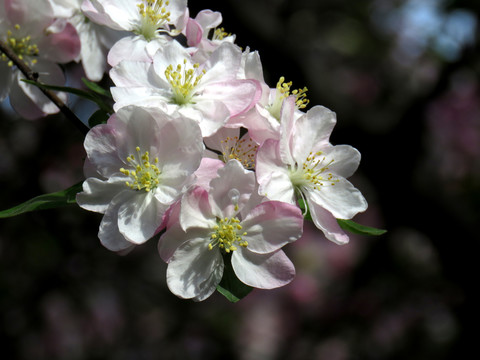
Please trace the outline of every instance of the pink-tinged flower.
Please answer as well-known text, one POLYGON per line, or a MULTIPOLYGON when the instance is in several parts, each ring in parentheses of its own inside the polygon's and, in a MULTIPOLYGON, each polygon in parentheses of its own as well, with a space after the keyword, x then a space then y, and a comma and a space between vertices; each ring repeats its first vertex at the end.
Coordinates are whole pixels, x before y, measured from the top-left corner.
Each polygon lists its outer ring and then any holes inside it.
POLYGON ((88 79, 95 81, 100 81, 107 69, 107 52, 124 34, 104 26, 101 26, 89 20, 82 11, 82 3, 85 3, 85 7, 91 6, 89 0, 50 0, 56 18, 63 20, 64 24, 70 23, 74 26, 79 36, 81 43, 81 50, 75 61, 82 61, 83 68, 88 79))
POLYGON ((292 82, 286 82, 284 77, 280 78, 275 88, 271 89, 264 81, 262 65, 258 52, 251 52, 247 50, 243 54, 240 78, 251 79, 255 79, 261 84, 262 90, 262 97, 250 111, 234 118, 229 121, 228 126, 241 126, 248 129, 252 139, 261 144, 268 139, 273 139, 278 140, 280 136, 281 109, 284 101, 291 96, 295 99, 295 110, 294 114, 297 118, 303 115, 302 109, 306 107, 309 101, 306 97, 307 88, 291 90, 292 82))
POLYGON ((117 30, 133 32, 149 41, 160 36, 164 33, 175 35, 179 34, 186 24, 188 17, 187 0, 90 0, 89 3, 85 2, 82 6, 84 13, 93 21, 97 23, 111 28, 117 30))
POLYGON ((173 40, 169 35, 178 35, 186 25, 188 18, 187 0, 155 0, 151 1, 143 0, 90 0, 83 3, 82 8, 83 12, 94 22, 114 29, 132 32, 133 34, 125 37, 116 42, 109 51, 107 59, 110 66, 115 66, 123 60, 151 62, 156 51, 173 40))
POLYGON ((239 115, 251 109, 261 96, 261 90, 256 80, 244 80, 236 79, 241 60, 241 51, 231 44, 225 43, 212 54, 208 61, 203 64, 194 63, 188 51, 175 41, 156 51, 152 64, 143 62, 123 61, 110 71, 110 75, 116 86, 111 89, 115 101, 114 110, 127 105, 134 104, 151 107, 157 107, 170 114, 177 111, 184 116, 194 120, 199 124, 203 136, 210 136, 225 124, 230 117, 239 115))
POLYGON ((164 214, 170 205, 177 200, 194 179, 193 174, 197 169, 201 161, 203 146, 200 130, 195 122, 177 115, 168 115, 156 109, 146 109, 130 106, 121 109, 109 119, 107 124, 96 126, 87 134, 84 145, 87 153, 86 172, 87 178, 83 185, 83 191, 77 195, 77 203, 84 209, 105 214, 100 226, 99 237, 103 245, 114 252, 131 248, 148 240, 158 231, 164 214))
POLYGON ((268 140, 258 149, 256 161, 256 172, 260 194, 274 200, 295 204, 298 198, 302 198, 306 200, 313 220, 316 226, 323 231, 327 238, 337 243, 342 244, 348 242, 348 237, 339 226, 336 219, 350 219, 358 213, 366 210, 367 204, 361 193, 346 179, 354 173, 358 166, 360 159, 360 153, 352 147, 347 145, 332 146, 328 141, 336 121, 335 113, 322 106, 315 106, 299 119, 294 116, 295 107, 294 99, 288 99, 283 106, 281 122, 282 128, 280 140, 268 140))
POLYGON ((285 285, 291 281, 295 274, 294 266, 281 249, 285 245, 298 239, 302 235, 303 218, 300 210, 292 205, 275 201, 269 201, 253 204, 249 201, 255 188, 255 176, 253 172, 244 169, 238 161, 232 160, 218 171, 218 177, 212 180, 208 191, 200 187, 196 187, 187 192, 172 210, 167 225, 167 229, 159 241, 159 251, 162 258, 168 262, 167 275, 167 283, 170 290, 176 295, 183 298, 192 298, 198 301, 204 300, 212 294, 222 279, 224 268, 224 261, 229 261, 230 255, 233 269, 239 280, 250 286, 265 289, 271 289, 285 285))
MULTIPOLYGON (((62 70, 56 63, 65 63, 75 59, 80 52, 80 42, 75 28, 71 25, 61 26, 55 21, 51 4, 46 0, 5 0, 0 6, 0 39, 22 60, 35 72, 39 73, 39 80, 48 84, 63 85, 65 80, 62 70)), ((10 102, 15 111, 25 118, 32 119, 60 111, 38 88, 21 81, 24 77, 11 60, 7 58, 5 54, 1 54, 0 61, 0 79, 2 83, 0 87, 0 101, 10 95, 10 102)), ((66 101, 66 93, 58 94, 62 100, 66 101)))
POLYGON ((226 33, 224 29, 218 27, 222 21, 222 16, 220 12, 214 12, 210 10, 203 10, 198 13, 195 19, 189 18, 186 26, 184 30, 184 33, 187 39, 187 44, 195 53, 195 60, 202 62, 200 59, 208 59, 211 53, 217 49, 223 42, 228 42, 233 44, 235 40, 235 35, 226 33))

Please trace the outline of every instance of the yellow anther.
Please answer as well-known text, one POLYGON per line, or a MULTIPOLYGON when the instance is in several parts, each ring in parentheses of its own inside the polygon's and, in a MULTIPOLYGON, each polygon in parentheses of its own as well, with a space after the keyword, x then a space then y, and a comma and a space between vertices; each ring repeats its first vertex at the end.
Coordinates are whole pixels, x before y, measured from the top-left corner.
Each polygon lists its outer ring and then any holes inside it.
POLYGON ((220 28, 216 28, 213 33, 212 38, 212 40, 222 40, 226 37, 233 35, 230 33, 225 32, 225 31, 223 27, 220 28))
POLYGON ((171 64, 165 69, 165 77, 170 84, 173 91, 172 102, 178 105, 184 105, 191 102, 195 94, 195 90, 206 71, 207 70, 203 70, 197 75, 196 71, 199 67, 199 64, 193 64, 191 69, 187 69, 187 60, 184 58, 182 70, 182 65, 178 64, 175 71, 171 64))
MULTIPOLYGON (((143 190, 148 192, 157 187, 160 183, 161 170, 154 164, 150 163, 149 158, 149 152, 141 153, 140 147, 136 147, 137 156, 131 155, 125 158, 132 168, 130 169, 120 168, 119 171, 133 180, 133 182, 126 181, 126 185, 132 189, 137 190, 143 190)), ((154 163, 158 163, 158 159, 156 158, 157 161, 154 163)))
POLYGON ((243 247, 247 247, 248 243, 242 239, 242 236, 246 236, 248 232, 244 232, 240 234, 236 231, 243 229, 238 218, 234 217, 230 218, 226 217, 217 220, 217 224, 213 228, 214 232, 210 236, 210 242, 208 246, 209 250, 211 250, 216 246, 223 250, 227 253, 237 250, 236 244, 243 247))
POLYGON ((327 184, 332 185, 340 181, 334 177, 333 173, 327 171, 329 170, 329 166, 334 162, 334 158, 328 161, 325 156, 321 156, 323 153, 319 151, 315 153, 310 152, 300 169, 298 166, 290 170, 290 178, 294 186, 299 187, 310 187, 315 190, 319 190, 327 184))
POLYGON ((305 87, 302 89, 298 89, 291 91, 292 82, 285 82, 285 78, 282 76, 277 83, 276 88, 277 89, 275 97, 270 105, 266 107, 273 117, 280 121, 280 114, 282 105, 284 100, 291 95, 295 96, 296 99, 295 104, 298 109, 302 109, 306 107, 309 101, 306 97, 306 93, 308 89, 305 87))
POLYGON ((258 146, 251 138, 242 138, 239 140, 237 136, 234 137, 227 137, 221 141, 221 146, 222 156, 219 158, 226 163, 232 159, 236 159, 242 164, 245 169, 255 169, 255 157, 258 146))
POLYGON ((160 30, 165 28, 165 25, 171 21, 170 17, 171 13, 168 11, 169 1, 157 0, 143 0, 143 2, 137 5, 139 12, 141 16, 141 23, 138 29, 135 30, 136 33, 143 36, 148 41, 152 40, 160 30))
MULTIPOLYGON (((17 55, 19 59, 25 61, 30 65, 34 64, 38 61, 32 57, 38 56, 39 49, 36 44, 30 44, 31 36, 27 35, 28 36, 20 37, 18 33, 16 37, 14 32, 20 30, 20 25, 16 24, 14 27, 14 31, 10 30, 7 30, 7 37, 6 42, 12 51, 17 55)), ((7 64, 10 68, 14 65, 12 61, 6 57, 2 56, 2 60, 7 61, 7 64)))

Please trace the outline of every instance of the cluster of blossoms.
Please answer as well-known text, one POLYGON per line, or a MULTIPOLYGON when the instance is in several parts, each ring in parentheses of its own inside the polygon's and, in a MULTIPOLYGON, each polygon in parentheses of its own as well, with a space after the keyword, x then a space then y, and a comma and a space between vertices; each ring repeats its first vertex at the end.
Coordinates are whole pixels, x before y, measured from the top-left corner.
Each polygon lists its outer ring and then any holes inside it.
MULTIPOLYGON (((191 19, 186 0, 34 0, 9 0, 0 14, 7 21, 7 41, 12 42, 14 29, 27 27, 19 19, 12 20, 11 11, 21 12, 23 5, 47 3, 51 20, 43 21, 44 30, 22 38, 25 43, 22 50, 16 49, 35 68, 43 63, 43 57, 62 53, 58 50, 42 52, 41 45, 49 38, 67 31, 76 37, 70 44, 71 56, 62 60, 81 60, 88 79, 99 81, 108 64, 112 81, 113 113, 105 124, 96 125, 88 133, 84 143, 87 154, 83 191, 77 195, 77 202, 82 208, 104 214, 98 235, 102 244, 110 250, 125 253, 160 233, 158 248, 161 258, 168 263, 167 282, 169 289, 178 297, 204 300, 214 292, 222 279, 226 266, 230 265, 239 281, 251 287, 270 289, 285 285, 294 278, 294 266, 282 250, 283 246, 300 238, 307 208, 314 223, 330 240, 343 245, 349 239, 336 220, 349 219, 368 208, 364 197, 347 179, 358 168, 360 153, 349 145, 334 146, 328 141, 337 119, 333 112, 322 106, 315 106, 305 112, 307 104, 306 89, 293 90, 282 76, 273 89, 265 83, 258 51, 243 50, 235 44, 235 36, 226 33, 221 26, 221 13, 204 10, 191 19), (43 36, 33 48, 34 35, 43 36)), ((0 24, 0 35, 4 35, 5 21, 0 24)), ((1 70, 12 65, 0 62, 1 70)))

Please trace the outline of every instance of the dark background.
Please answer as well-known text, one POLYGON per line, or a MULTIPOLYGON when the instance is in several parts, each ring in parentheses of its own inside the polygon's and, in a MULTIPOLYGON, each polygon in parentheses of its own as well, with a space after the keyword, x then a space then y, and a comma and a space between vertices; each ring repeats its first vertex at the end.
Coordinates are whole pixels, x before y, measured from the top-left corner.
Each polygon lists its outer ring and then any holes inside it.
MULTIPOLYGON (((227 359, 462 359, 474 348, 476 317, 472 292, 477 283, 477 225, 480 218, 480 126, 478 1, 303 0, 250 0, 190 1, 191 16, 206 8, 222 12, 226 31, 237 35, 237 44, 260 52, 266 82, 273 88, 281 75, 293 83, 293 88, 309 87, 310 106, 323 105, 336 112, 338 121, 331 140, 335 144, 351 144, 363 153, 359 171, 350 179, 367 197, 369 209, 354 220, 389 230, 386 235, 376 238, 353 236, 349 245, 337 246, 307 228, 307 236, 286 249, 296 267, 297 277, 288 287, 270 291, 255 290, 238 304, 230 304, 217 293, 203 303, 180 300, 169 292, 165 283, 165 266, 158 256, 154 239, 123 258, 101 247, 96 235, 101 216, 74 207, 34 213, 0 221, 0 338, 5 359, 227 359)), ((81 134, 60 115, 34 121, 19 120, 4 107, 0 109, 0 209, 8 208, 39 194, 63 189, 81 180, 84 154, 81 134)))

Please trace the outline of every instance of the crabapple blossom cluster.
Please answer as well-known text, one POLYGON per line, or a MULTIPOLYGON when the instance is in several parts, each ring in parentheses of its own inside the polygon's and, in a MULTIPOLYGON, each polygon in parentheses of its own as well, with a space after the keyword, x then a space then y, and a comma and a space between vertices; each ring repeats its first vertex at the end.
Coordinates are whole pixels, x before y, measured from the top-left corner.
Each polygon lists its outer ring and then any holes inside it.
MULTIPOLYGON (((76 201, 82 208, 103 214, 98 235, 102 244, 110 250, 125 253, 157 235, 160 257, 167 262, 167 285, 175 295, 200 301, 210 296, 220 285, 228 264, 240 282, 250 287, 270 289, 288 284, 294 278, 295 268, 281 248, 301 238, 306 211, 326 238, 339 244, 349 241, 336 219, 349 219, 368 208, 364 197, 347 179, 359 167, 360 153, 350 145, 331 145, 329 138, 336 121, 335 113, 322 106, 313 106, 307 111, 307 88, 292 90, 292 84, 281 77, 273 89, 265 82, 259 53, 235 45, 235 37, 220 27, 223 18, 219 12, 204 10, 190 18, 186 0, 7 0, 1 11, 0 34, 16 53, 35 69, 48 72, 52 77, 42 81, 53 83, 61 78, 54 62, 81 61, 87 78, 100 81, 107 66, 112 83, 113 110, 107 122, 90 128, 84 143, 87 156, 84 170, 86 179, 76 201), (32 6, 38 7, 38 12, 24 11, 32 6), (67 53, 60 47, 68 42, 67 53), (56 48, 48 50, 52 42, 56 48)), ((18 71, 2 57, 0 64, 1 79, 11 86, 10 99, 16 109, 18 86, 45 113, 52 112, 46 103, 28 86, 19 81, 18 71)), ((3 97, 8 92, 2 85, 3 97)))

